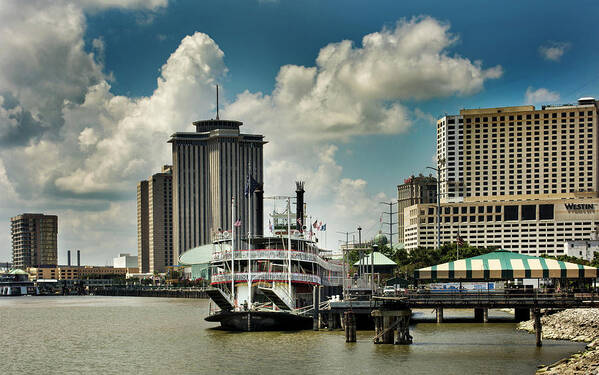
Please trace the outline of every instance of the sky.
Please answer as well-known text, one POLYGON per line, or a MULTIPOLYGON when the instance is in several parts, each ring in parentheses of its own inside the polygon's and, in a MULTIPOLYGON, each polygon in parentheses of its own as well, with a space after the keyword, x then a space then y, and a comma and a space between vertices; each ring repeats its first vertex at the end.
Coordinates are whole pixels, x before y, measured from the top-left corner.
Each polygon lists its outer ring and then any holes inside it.
POLYGON ((560 1, 449 1, 275 0, 53 0, 3 0, 0 4, 0 218, 0 261, 11 261, 10 217, 27 211, 59 215, 58 263, 66 263, 67 249, 81 249, 83 264, 107 265, 120 253, 137 253, 136 212, 136 184, 172 162, 168 137, 176 131, 194 131, 191 122, 215 117, 215 84, 221 87, 221 118, 243 121, 242 132, 264 134, 265 195, 293 195, 295 180, 305 180, 309 216, 327 224, 326 236, 321 232, 320 244, 335 249, 346 236, 337 232, 354 232, 360 225, 363 239, 372 238, 389 219, 383 203, 396 199, 397 185, 412 174, 427 174, 435 159, 436 119, 446 114, 458 114, 461 108, 572 103, 582 96, 599 97, 599 78, 596 19, 599 14, 599 2, 578 0, 565 7, 560 1))

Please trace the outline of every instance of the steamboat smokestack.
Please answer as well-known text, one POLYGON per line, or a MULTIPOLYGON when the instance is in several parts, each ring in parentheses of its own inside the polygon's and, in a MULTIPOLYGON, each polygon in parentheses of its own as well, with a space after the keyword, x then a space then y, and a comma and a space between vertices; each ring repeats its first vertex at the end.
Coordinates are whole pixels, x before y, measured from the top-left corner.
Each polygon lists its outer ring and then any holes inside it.
POLYGON ((296 184, 296 227, 298 231, 303 231, 302 225, 305 225, 304 220, 304 214, 303 210, 304 204, 304 181, 297 181, 296 184))
POLYGON ((77 266, 80 266, 80 250, 77 250, 77 266))
POLYGON ((263 184, 260 184, 258 188, 255 190, 256 204, 256 236, 263 236, 264 230, 263 232, 264 227, 263 218, 263 184))
POLYGON ((69 249, 67 252, 67 265, 70 266, 71 264, 71 252, 69 249))

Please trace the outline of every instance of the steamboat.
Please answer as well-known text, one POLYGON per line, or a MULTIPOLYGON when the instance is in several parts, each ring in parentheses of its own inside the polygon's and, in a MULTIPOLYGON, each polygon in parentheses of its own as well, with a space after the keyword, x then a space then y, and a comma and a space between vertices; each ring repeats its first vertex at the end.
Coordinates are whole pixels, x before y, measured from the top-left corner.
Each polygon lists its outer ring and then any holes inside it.
MULTIPOLYGON (((312 329, 312 315, 315 305, 319 305, 329 297, 340 293, 342 282, 342 264, 330 259, 326 251, 321 250, 311 228, 307 231, 304 225, 303 183, 298 181, 296 192, 296 219, 292 224, 291 207, 292 197, 272 197, 263 199, 273 199, 286 201, 286 208, 278 212, 274 209, 271 215, 271 236, 236 236, 234 224, 230 235, 225 234, 213 242, 213 251, 211 263, 211 289, 207 292, 216 308, 210 310, 209 316, 204 320, 220 323, 223 329, 238 331, 293 330, 312 329)), ((235 203, 233 202, 231 211, 235 212, 235 203)))

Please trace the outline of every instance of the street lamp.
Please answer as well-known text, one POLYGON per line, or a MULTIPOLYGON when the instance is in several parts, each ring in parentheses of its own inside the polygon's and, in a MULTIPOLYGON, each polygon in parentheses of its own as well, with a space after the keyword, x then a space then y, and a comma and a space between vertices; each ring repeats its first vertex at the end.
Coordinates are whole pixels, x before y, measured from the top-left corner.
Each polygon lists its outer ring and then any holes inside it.
MULTIPOLYGON (((351 265, 347 265, 347 271, 346 270, 346 253, 348 250, 348 240, 349 234, 353 234, 356 232, 337 232, 337 233, 346 235, 345 247, 342 251, 343 265, 343 270, 342 281, 343 283, 342 288, 343 298, 345 301, 346 297, 346 284, 347 272, 348 272, 351 265)), ((351 289, 351 285, 350 283, 350 287, 351 289)))
POLYGON ((377 249, 378 249, 378 245, 376 243, 372 245, 371 260, 371 292, 373 296, 375 292, 374 279, 374 254, 377 249))
POLYGON ((359 239, 359 249, 358 251, 360 259, 359 262, 359 272, 360 278, 363 277, 363 257, 361 239, 361 230, 362 230, 361 226, 358 226, 357 231, 358 229, 359 239))
POLYGON ((428 166, 426 168, 436 171, 437 175, 437 190, 436 194, 437 206, 437 248, 440 249, 441 245, 441 239, 440 224, 441 220, 440 199, 440 176, 441 166, 445 164, 445 159, 439 159, 437 163, 438 167, 434 167, 428 166))

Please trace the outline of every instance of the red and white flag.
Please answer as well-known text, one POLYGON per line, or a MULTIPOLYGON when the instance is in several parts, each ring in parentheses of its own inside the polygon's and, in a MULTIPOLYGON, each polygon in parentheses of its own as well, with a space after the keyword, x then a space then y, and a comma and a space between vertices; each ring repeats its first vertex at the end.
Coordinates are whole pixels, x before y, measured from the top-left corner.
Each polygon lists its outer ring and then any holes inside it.
POLYGON ((241 221, 239 220, 237 220, 234 224, 235 227, 237 227, 241 226, 241 221))

